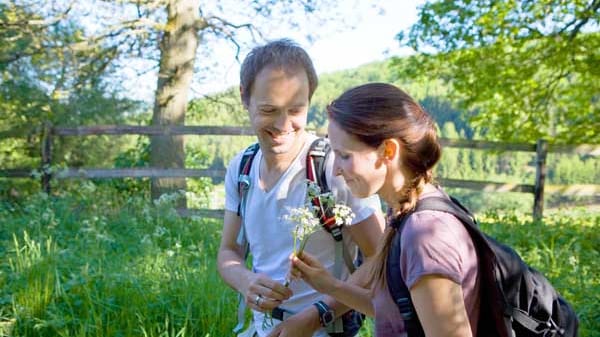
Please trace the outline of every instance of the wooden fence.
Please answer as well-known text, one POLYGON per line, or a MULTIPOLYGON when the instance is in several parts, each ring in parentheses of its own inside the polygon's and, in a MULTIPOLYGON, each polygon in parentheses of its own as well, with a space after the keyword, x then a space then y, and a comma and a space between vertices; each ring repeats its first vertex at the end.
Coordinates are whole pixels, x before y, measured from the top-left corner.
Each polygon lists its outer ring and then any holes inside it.
MULTIPOLYGON (((182 177, 200 177, 223 178, 226 170, 192 169, 129 168, 125 169, 67 168, 53 173, 50 169, 52 163, 52 146, 54 138, 59 137, 102 135, 143 135, 147 136, 200 135, 208 136, 213 135, 255 135, 251 127, 191 126, 118 126, 54 127, 47 125, 36 130, 41 134, 41 169, 41 183, 43 190, 50 193, 50 179, 91 179, 182 177)), ((484 181, 464 180, 442 178, 438 179, 443 186, 450 187, 463 188, 489 192, 520 192, 533 194, 534 200, 533 215, 537 218, 543 217, 543 207, 544 193, 567 195, 589 196, 600 194, 600 185, 545 185, 546 167, 546 157, 549 152, 560 153, 583 154, 593 156, 600 156, 600 145, 552 145, 541 139, 536 144, 516 143, 505 143, 485 141, 445 139, 441 138, 441 143, 445 147, 472 149, 485 149, 499 151, 515 151, 536 152, 536 176, 534 185, 484 181)), ((0 169, 0 177, 17 178, 32 177, 33 168, 24 168, 20 169, 0 169)), ((181 210, 183 215, 192 214, 208 217, 222 217, 224 210, 204 209, 190 210, 181 210)), ((24 138, 23 132, 15 131, 0 132, 0 140, 7 138, 24 138)))

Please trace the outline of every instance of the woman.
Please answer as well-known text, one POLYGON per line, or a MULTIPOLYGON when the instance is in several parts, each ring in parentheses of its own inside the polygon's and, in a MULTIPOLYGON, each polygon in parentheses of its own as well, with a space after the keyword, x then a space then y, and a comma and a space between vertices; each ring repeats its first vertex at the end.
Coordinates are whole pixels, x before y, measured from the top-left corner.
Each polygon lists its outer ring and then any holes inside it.
MULTIPOLYGON (((414 208, 419 199, 434 196, 448 197, 442 190, 432 184, 432 169, 441 157, 441 148, 437 138, 434 121, 409 95, 390 84, 373 83, 351 88, 328 106, 329 124, 328 132, 332 148, 335 154, 334 172, 343 177, 353 194, 358 197, 366 197, 377 193, 389 206, 390 221, 395 221, 414 208)), ((479 311, 479 283, 477 257, 471 238, 461 222, 451 214, 435 211, 420 211, 410 215, 402 229, 400 263, 401 275, 409 291, 419 320, 427 337, 476 336, 479 311)), ((396 230, 388 225, 378 255, 372 263, 371 281, 363 288, 333 278, 312 255, 306 254, 292 258, 293 276, 304 280, 318 291, 330 295, 345 304, 374 317, 376 336, 406 336, 406 331, 402 317, 389 292, 386 279, 386 266, 389 249, 396 230)))

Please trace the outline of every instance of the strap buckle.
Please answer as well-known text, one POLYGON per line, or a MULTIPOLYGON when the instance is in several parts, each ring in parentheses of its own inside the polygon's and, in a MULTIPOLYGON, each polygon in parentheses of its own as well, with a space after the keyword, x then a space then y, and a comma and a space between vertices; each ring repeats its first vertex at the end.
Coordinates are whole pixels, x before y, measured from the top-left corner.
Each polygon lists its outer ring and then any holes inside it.
POLYGON ((291 316, 293 315, 293 313, 285 309, 279 307, 275 307, 272 311, 271 313, 271 317, 280 321, 283 321, 287 319, 291 316))
POLYGON ((397 299, 397 304, 399 308, 400 312, 400 313, 404 320, 409 320, 413 319, 414 315, 411 299, 406 297, 405 297, 397 299))

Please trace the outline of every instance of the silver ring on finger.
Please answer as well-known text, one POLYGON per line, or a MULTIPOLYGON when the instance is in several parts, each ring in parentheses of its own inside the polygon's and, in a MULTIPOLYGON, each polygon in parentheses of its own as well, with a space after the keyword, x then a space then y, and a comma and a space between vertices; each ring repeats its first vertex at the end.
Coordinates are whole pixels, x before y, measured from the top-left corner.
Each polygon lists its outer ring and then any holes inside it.
POLYGON ((262 296, 259 294, 257 294, 255 300, 255 304, 256 306, 260 306, 260 304, 262 300, 262 296))

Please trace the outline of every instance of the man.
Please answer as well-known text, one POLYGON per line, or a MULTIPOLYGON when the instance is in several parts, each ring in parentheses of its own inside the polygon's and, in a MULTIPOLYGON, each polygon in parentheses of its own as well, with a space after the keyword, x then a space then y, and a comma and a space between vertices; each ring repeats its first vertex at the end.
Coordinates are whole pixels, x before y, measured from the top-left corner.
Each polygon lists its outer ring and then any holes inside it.
MULTIPOLYGON (((308 53, 291 41, 284 38, 253 49, 243 62, 240 77, 240 91, 243 104, 248 111, 251 123, 257 136, 260 147, 252 162, 250 187, 246 197, 244 228, 253 261, 253 271, 245 268, 243 248, 236 241, 242 222, 237 214, 240 198, 238 191, 238 172, 243 151, 230 162, 225 180, 226 198, 223 234, 218 256, 219 273, 226 283, 244 296, 247 306, 253 310, 254 323, 258 336, 328 336, 322 326, 323 317, 321 309, 329 307, 337 317, 349 309, 331 299, 316 292, 302 281, 294 281, 286 287, 284 283, 289 269, 289 257, 293 250, 292 224, 284 219, 289 209, 304 206, 306 195, 306 156, 311 143, 316 137, 305 131, 310 100, 319 81, 308 53), (265 314, 277 307, 291 314, 282 321, 274 319, 272 324, 264 324, 265 314)), ((377 198, 357 199, 352 196, 341 178, 332 174, 332 159, 326 165, 327 181, 338 203, 344 203, 351 207, 356 215, 352 224, 344 227, 344 242, 351 247, 357 244, 367 259, 374 254, 383 230, 383 220, 379 212, 380 204, 377 198)), ((329 233, 322 230, 310 237, 305 250, 315 255, 328 268, 332 271, 335 258, 334 240, 329 233)), ((360 268, 351 276, 359 283, 365 268, 360 268)))

